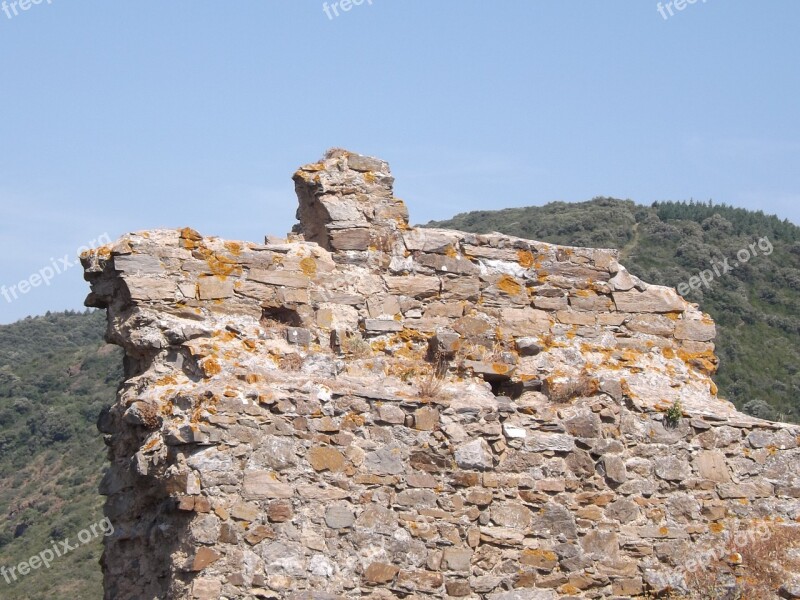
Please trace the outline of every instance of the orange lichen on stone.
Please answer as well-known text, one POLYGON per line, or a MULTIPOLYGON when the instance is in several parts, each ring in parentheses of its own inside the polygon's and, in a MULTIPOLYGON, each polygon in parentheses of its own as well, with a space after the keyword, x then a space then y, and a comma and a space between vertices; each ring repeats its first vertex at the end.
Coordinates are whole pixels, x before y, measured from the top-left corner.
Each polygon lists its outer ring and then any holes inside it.
POLYGON ((202 367, 205 374, 207 378, 213 377, 215 375, 221 373, 222 369, 218 362, 212 357, 207 359, 202 363, 202 367))
POLYGON ((166 375, 155 382, 155 386, 177 385, 177 380, 175 375, 166 375))
POLYGON ((302 271, 306 276, 310 277, 314 277, 317 272, 317 264, 314 258, 310 257, 304 257, 300 262, 300 267, 302 271))
POLYGON ((689 366, 697 369, 707 375, 712 375, 716 372, 718 365, 718 360, 713 351, 708 350, 704 352, 694 353, 679 349, 677 353, 679 357, 689 366))
POLYGON ((520 294, 524 289, 520 283, 512 277, 508 275, 503 275, 497 283, 498 289, 507 294, 513 296, 520 294))
POLYGON ((242 246, 239 242, 227 241, 224 244, 225 248, 234 256, 240 256, 242 252, 242 246))
POLYGON ((219 339, 224 342, 229 342, 237 338, 236 334, 228 330, 224 331, 220 331, 218 330, 214 332, 214 337, 219 339))
POLYGON ((560 594, 567 595, 572 595, 580 593, 581 590, 576 586, 570 583, 561 585, 556 589, 560 594))
POLYGON ((709 526, 709 531, 715 534, 719 534, 725 531, 725 525, 719 522, 712 522, 709 526))
POLYGON ((180 229, 180 238, 182 242, 182 246, 188 249, 192 249, 196 247, 198 242, 200 242, 204 237, 194 229, 187 227, 180 229))
POLYGON ((205 259, 212 274, 222 277, 226 277, 232 275, 240 275, 242 272, 242 267, 234 260, 223 255, 217 254, 207 249, 205 253, 205 259))
POLYGON ((159 437, 155 437, 142 447, 142 451, 146 452, 152 449, 160 443, 161 439, 159 437))
POLYGON ((519 264, 523 267, 527 269, 531 268, 534 264, 534 256, 530 251, 526 250, 518 250, 517 255, 519 264))
POLYGON ((364 416, 356 413, 350 412, 342 419, 342 428, 347 429, 353 429, 358 428, 364 426, 366 420, 364 416))
POLYGON ((396 334, 396 340, 408 341, 427 342, 427 337, 422 332, 412 329, 406 328, 396 334))

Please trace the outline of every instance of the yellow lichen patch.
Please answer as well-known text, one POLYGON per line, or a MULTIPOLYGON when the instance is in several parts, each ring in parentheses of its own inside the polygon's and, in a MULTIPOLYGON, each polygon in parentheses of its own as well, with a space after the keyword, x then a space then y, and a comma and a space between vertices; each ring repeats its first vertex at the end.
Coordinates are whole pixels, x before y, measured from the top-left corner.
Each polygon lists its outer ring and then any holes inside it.
POLYGON ((726 528, 725 528, 724 524, 723 524, 719 522, 714 522, 709 525, 709 531, 715 534, 719 534, 723 532, 726 528))
POLYGON ((207 378, 209 378, 220 373, 222 369, 218 362, 212 357, 207 359, 202 363, 202 367, 205 374, 207 378))
POLYGON ((522 560, 523 564, 527 564, 527 561, 541 559, 548 561, 553 561, 557 560, 557 554, 553 551, 541 549, 526 549, 522 551, 522 560))
POLYGON ((502 375, 508 373, 509 369, 509 365, 502 363, 492 363, 492 370, 496 373, 502 375))
POLYGON ((175 375, 166 375, 155 382, 155 386, 177 385, 177 381, 175 375))
POLYGON ((112 251, 112 244, 107 244, 94 249, 87 250, 80 254, 80 258, 87 258, 91 255, 95 255, 100 259, 110 259, 112 251))
POLYGON ((234 340, 237 336, 232 332, 227 330, 223 331, 218 330, 214 332, 214 337, 219 339, 224 342, 228 342, 234 340))
POLYGON ((260 382, 264 379, 261 375, 254 373, 248 373, 245 377, 246 384, 247 383, 252 385, 260 382))
POLYGON ((302 271, 306 276, 310 277, 314 277, 317 272, 317 264, 314 258, 310 257, 305 257, 300 261, 299 265, 302 271))
POLYGON ((228 388, 223 392, 224 397, 232 398, 237 397, 238 393, 235 390, 228 388))
POLYGON ((626 349, 616 356, 617 360, 621 362, 631 363, 636 361, 640 358, 640 354, 636 351, 632 349, 626 349))
POLYGON ((198 247, 200 241, 204 238, 197 231, 188 227, 180 229, 180 235, 181 245, 183 248, 192 250, 198 247))
POLYGON ((574 296, 587 298, 585 297, 590 297, 591 295, 590 291, 587 289, 579 289, 574 291, 574 296))
POLYGON ((233 260, 223 255, 216 254, 207 250, 205 258, 207 264, 212 274, 222 277, 226 277, 232 275, 241 275, 242 269, 240 265, 233 260))
POLYGON ((709 389, 710 387, 710 392, 713 396, 717 396, 718 394, 718 387, 712 380, 710 383, 709 389))
POLYGON ((558 592, 563 595, 574 595, 579 594, 581 590, 576 586, 570 583, 560 585, 557 589, 558 592))
POLYGON ((449 244, 446 248, 445 251, 445 255, 452 258, 457 258, 458 254, 456 250, 452 245, 453 244, 449 244))
POLYGON ((625 379, 621 379, 620 382, 621 390, 624 395, 629 397, 633 397, 633 394, 631 389, 629 385, 625 379))
POLYGON ((424 334, 417 330, 405 328, 401 332, 397 332, 396 339, 404 341, 412 341, 427 342, 427 338, 424 334))
POLYGON ((688 366, 693 367, 705 374, 710 375, 715 374, 718 364, 718 359, 711 350, 703 352, 693 353, 679 348, 677 354, 688 366))
POLYGON ((372 171, 369 171, 364 173, 364 179, 366 182, 371 184, 376 182, 378 180, 377 179, 375 175, 372 171))
POLYGON ((518 250, 517 255, 519 264, 524 268, 529 269, 534 265, 534 256, 530 251, 526 250, 518 250))
POLYGON ((257 345, 255 341, 250 339, 244 339, 246 340, 242 340, 242 343, 247 350, 252 352, 256 350, 257 345))
POLYGON ((674 321, 675 321, 679 320, 683 313, 679 311, 674 311, 670 312, 664 313, 664 316, 674 321))
POLYGON ((225 248, 234 256, 239 256, 242 252, 242 246, 239 242, 227 241, 224 244, 225 248))
POLYGON ((669 529, 666 527, 661 527, 659 530, 659 534, 663 536, 667 536, 669 533, 669 529))
POLYGON ((662 354, 665 358, 669 359, 673 359, 676 355, 674 349, 671 347, 665 347, 663 348, 662 349, 662 354))
POLYGON ((522 285, 512 277, 508 275, 503 275, 497 283, 497 288, 508 295, 514 296, 520 294, 524 289, 522 285))
POLYGON ((364 416, 356 413, 350 412, 343 418, 342 423, 342 428, 347 429, 352 429, 361 427, 365 424, 366 420, 364 416))
POLYGON ((385 352, 387 348, 387 342, 384 340, 376 340, 370 344, 373 351, 378 352, 385 352))
POLYGON ((142 451, 146 452, 152 449, 159 444, 161 438, 155 437, 149 441, 142 449, 142 451))
POLYGON ((424 357, 422 351, 415 348, 409 343, 395 350, 395 355, 400 357, 405 358, 412 360, 420 360, 424 357))

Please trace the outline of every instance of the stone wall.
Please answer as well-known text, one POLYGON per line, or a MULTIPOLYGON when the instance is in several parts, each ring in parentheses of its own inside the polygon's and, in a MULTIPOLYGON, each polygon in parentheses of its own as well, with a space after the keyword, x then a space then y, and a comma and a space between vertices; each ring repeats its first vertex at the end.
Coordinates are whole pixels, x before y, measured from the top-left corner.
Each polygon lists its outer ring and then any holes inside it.
POLYGON ((800 515, 798 428, 752 419, 715 395, 714 322, 670 289, 643 283, 618 264, 616 251, 558 246, 496 234, 484 235, 409 227, 406 206, 392 194, 393 179, 387 163, 338 149, 295 173, 300 224, 287 240, 268 238, 264 244, 225 241, 188 229, 135 232, 82 258, 91 291, 86 305, 108 309, 108 340, 126 349, 126 379, 113 406, 98 422, 109 447, 111 467, 101 486, 116 533, 107 540, 103 561, 107 599, 404 598, 631 598, 683 588, 686 561, 719 547, 734 526, 796 521, 800 515))

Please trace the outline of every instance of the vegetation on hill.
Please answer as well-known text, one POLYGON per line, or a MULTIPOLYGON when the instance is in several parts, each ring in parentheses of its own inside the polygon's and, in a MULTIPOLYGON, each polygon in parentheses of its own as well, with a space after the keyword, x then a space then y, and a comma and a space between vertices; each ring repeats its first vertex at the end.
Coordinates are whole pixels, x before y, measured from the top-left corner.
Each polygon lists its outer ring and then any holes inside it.
POLYGON ((621 262, 634 274, 648 282, 676 287, 715 319, 718 326, 717 350, 721 363, 715 379, 722 395, 747 412, 767 419, 800 421, 800 228, 787 220, 744 209, 698 202, 658 202, 649 207, 618 199, 600 198, 581 203, 554 202, 543 206, 463 213, 447 221, 427 223, 429 227, 445 227, 480 233, 493 231, 559 244, 621 249, 621 262), (714 278, 706 286, 698 278, 704 270, 707 281, 711 272, 714 278))
POLYGON ((0 598, 7 600, 66 598, 102 598, 101 574, 99 564, 102 535, 53 561, 49 569, 40 567, 15 580, 8 570, 64 540, 76 546, 79 532, 103 520, 102 499, 97 490, 105 465, 105 449, 95 424, 100 410, 113 402, 117 386, 122 379, 121 350, 103 343, 105 313, 96 311, 91 313, 61 313, 25 319, 11 325, 0 326, 0 517, 0 567, 5 567, 10 584, 0 575, 0 598))

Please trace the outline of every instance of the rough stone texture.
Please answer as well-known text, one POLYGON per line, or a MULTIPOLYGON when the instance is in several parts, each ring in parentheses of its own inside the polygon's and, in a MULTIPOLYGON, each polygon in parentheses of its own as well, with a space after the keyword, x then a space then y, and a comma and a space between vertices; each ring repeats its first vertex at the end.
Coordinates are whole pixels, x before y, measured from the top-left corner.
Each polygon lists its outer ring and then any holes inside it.
POLYGON ((721 530, 774 518, 793 523, 800 517, 799 429, 746 417, 716 395, 713 322, 670 289, 640 282, 617 263, 615 251, 557 246, 501 235, 410 228, 404 205, 393 196, 390 169, 384 161, 336 150, 295 173, 301 224, 288 240, 269 238, 265 244, 225 241, 190 230, 137 232, 81 257, 91 289, 86 305, 108 309, 107 340, 124 347, 126 379, 112 408, 99 419, 112 463, 101 487, 115 532, 106 542, 103 564, 107 599, 396 598, 630 598, 682 587, 680 566, 700 551, 722 544, 721 530), (671 423, 664 414, 678 400, 684 417, 671 423))

